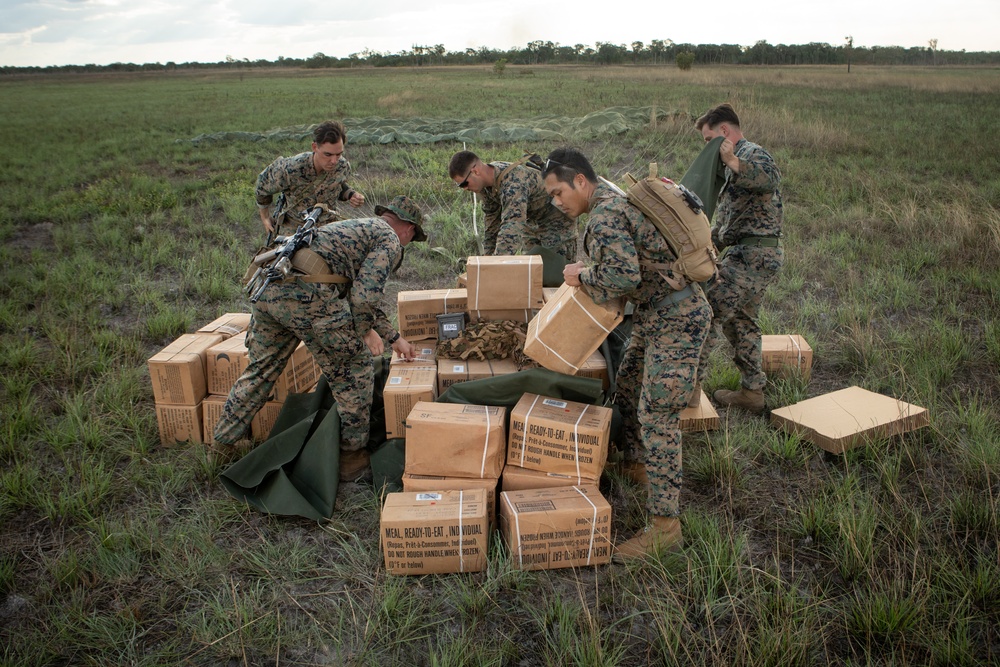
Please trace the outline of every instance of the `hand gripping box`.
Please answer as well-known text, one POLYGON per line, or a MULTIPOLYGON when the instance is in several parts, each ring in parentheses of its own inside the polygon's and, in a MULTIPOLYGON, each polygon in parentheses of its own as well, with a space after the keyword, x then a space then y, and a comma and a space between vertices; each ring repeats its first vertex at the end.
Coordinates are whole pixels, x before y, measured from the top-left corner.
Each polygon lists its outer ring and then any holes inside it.
POLYGON ((599 481, 608 455, 612 411, 608 408, 525 393, 511 411, 510 430, 506 463, 544 472, 563 474, 599 481))
POLYGON ((197 333, 216 333, 228 338, 244 332, 248 329, 251 317, 250 313, 226 313, 215 320, 203 326, 197 330, 197 333))
POLYGON ((496 496, 498 489, 498 479, 478 479, 459 477, 449 477, 433 475, 413 475, 404 472, 401 479, 404 492, 476 490, 481 489, 486 492, 486 502, 488 518, 488 524, 491 530, 496 527, 496 496))
POLYGON ((813 354, 812 348, 801 335, 762 335, 762 365, 765 373, 786 377, 797 374, 808 380, 810 376, 813 354))
POLYGON ((609 334, 622 321, 624 314, 623 303, 619 298, 599 305, 581 288, 564 284, 529 323, 524 350, 526 354, 547 369, 571 375, 576 375, 609 334))
POLYGON ((430 290, 404 291, 397 293, 397 313, 400 335, 409 341, 434 340, 438 339, 438 315, 464 313, 467 307, 467 291, 463 289, 434 289, 430 290))
POLYGON ((473 490, 389 493, 386 498, 381 515, 380 533, 386 569, 389 573, 399 575, 482 571, 486 567, 488 542, 488 519, 486 493, 483 489, 473 490))
POLYGON ((771 422, 789 432, 796 434, 829 452, 839 454, 862 443, 867 439, 884 438, 924 427, 930 424, 927 409, 854 386, 805 400, 792 405, 771 410, 771 422))
POLYGON ((415 475, 436 475, 448 477, 485 478, 498 479, 503 469, 506 450, 505 408, 501 407, 445 403, 417 402, 409 413, 405 421, 406 440, 404 472, 415 475))
POLYGON ((435 367, 411 367, 400 365, 391 365, 383 392, 387 439, 405 438, 407 434, 404 425, 406 419, 415 404, 421 401, 432 402, 437 396, 437 372, 435 367))
POLYGON ((542 293, 543 265, 541 257, 536 255, 513 256, 470 256, 467 263, 468 283, 467 289, 468 297, 467 309, 471 314, 475 311, 502 311, 529 310, 541 308, 543 304, 542 293))
POLYGON ((209 348, 221 342, 225 338, 220 334, 183 334, 148 360, 148 366, 155 402, 159 405, 180 405, 192 407, 199 405, 208 392, 206 377, 206 360, 209 348))
POLYGON ((610 562, 612 551, 610 529, 612 508, 600 493, 596 485, 516 491, 505 491, 500 494, 499 522, 501 534, 509 549, 514 566, 524 570, 549 569, 598 565, 610 562))

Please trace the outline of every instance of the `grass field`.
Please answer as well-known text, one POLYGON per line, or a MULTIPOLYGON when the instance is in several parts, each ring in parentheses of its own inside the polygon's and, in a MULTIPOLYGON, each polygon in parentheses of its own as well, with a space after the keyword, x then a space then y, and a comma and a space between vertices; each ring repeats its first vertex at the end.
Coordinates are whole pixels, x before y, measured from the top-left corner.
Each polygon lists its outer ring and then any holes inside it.
MULTIPOLYGON (((1000 163, 993 141, 1000 108, 1000 69, 822 68, 513 68, 497 79, 489 68, 167 73, 152 75, 11 77, 0 79, 3 205, 0 223, 0 665, 273 665, 1000 665, 1000 163), (604 175, 619 182, 652 161, 678 177, 702 147, 692 117, 727 99, 739 109, 747 137, 770 149, 784 173, 786 266, 764 303, 764 333, 802 333, 816 351, 812 382, 774 381, 765 392, 772 407, 855 384, 929 408, 931 427, 832 456, 755 418, 724 413, 720 431, 685 438, 684 551, 642 564, 528 573, 514 570, 496 543, 484 574, 386 577, 378 548, 378 499, 368 486, 342 485, 336 516, 324 523, 260 514, 233 501, 216 478, 226 464, 199 447, 160 447, 145 360, 170 341, 223 313, 247 309, 236 279, 263 238, 252 197, 254 177, 274 157, 306 150, 306 142, 191 144, 190 137, 218 131, 260 131, 339 117, 520 118, 546 114, 579 116, 614 105, 656 105, 676 113, 672 120, 626 134, 578 143, 604 175)), ((372 203, 405 192, 425 204, 433 249, 412 249, 388 292, 453 284, 456 261, 474 252, 470 200, 447 178, 446 165, 457 144, 347 146, 357 186, 372 203)), ((614 531, 624 537, 637 528, 639 500, 629 483, 611 475, 602 486, 615 508, 614 531)), ((712 354, 708 390, 737 385, 738 377, 723 344, 712 354)), ((471 145, 491 160, 548 152, 556 145, 471 145)))

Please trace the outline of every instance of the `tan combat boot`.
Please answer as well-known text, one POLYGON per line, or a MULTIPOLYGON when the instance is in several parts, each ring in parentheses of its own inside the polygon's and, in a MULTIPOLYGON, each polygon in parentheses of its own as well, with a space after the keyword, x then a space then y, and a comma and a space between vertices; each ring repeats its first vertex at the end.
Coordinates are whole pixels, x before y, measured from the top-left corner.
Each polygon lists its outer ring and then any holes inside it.
POLYGON ((693 392, 688 402, 687 407, 692 408, 698 408, 700 404, 702 392, 701 384, 697 383, 694 388, 693 392))
POLYGON ((738 407, 753 413, 758 414, 763 412, 765 408, 765 403, 763 391, 759 390, 749 390, 742 387, 739 391, 723 390, 716 391, 713 396, 716 402, 722 405, 738 407))
POLYGON ((638 485, 646 489, 649 488, 650 483, 644 462, 630 461, 626 461, 621 464, 621 471, 622 475, 636 483, 638 485))
POLYGON ((675 551, 680 549, 683 543, 680 520, 676 517, 653 516, 649 525, 639 534, 627 541, 616 547, 613 556, 614 562, 621 563, 631 559, 642 558, 652 555, 660 551, 675 551))
POLYGON ((370 453, 365 449, 352 451, 340 449, 340 468, 339 477, 341 482, 362 482, 372 479, 372 472, 370 462, 370 453))

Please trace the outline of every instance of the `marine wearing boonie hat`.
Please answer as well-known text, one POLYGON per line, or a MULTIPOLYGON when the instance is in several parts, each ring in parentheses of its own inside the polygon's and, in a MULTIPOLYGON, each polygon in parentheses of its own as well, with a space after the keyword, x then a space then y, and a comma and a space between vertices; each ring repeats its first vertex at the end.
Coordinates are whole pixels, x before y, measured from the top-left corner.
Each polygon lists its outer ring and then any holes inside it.
POLYGON ((427 241, 427 236, 422 227, 422 214, 420 209, 416 203, 407 196, 397 196, 387 205, 376 205, 374 209, 375 214, 378 216, 387 211, 396 215, 399 219, 414 225, 416 229, 412 240, 418 242, 427 241))

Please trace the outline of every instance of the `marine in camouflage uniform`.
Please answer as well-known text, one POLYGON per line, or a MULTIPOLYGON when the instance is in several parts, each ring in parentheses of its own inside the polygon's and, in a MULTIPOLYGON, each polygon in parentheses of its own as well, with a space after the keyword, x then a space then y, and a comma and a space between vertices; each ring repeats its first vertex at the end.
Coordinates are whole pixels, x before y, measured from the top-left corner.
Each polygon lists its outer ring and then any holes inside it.
POLYGON ((578 238, 576 221, 552 205, 546 192, 538 169, 524 164, 517 164, 508 170, 512 163, 497 161, 484 164, 473 152, 463 151, 454 155, 449 166, 450 177, 462 188, 480 194, 485 221, 484 252, 488 255, 515 255, 539 246, 555 251, 569 262, 575 262, 578 238))
MULTIPOLYGON (((636 305, 633 332, 616 377, 618 392, 616 401, 624 421, 626 464, 645 464, 640 477, 650 485, 646 508, 653 518, 673 519, 679 538, 679 498, 682 481, 680 411, 686 406, 694 387, 700 350, 707 335, 711 312, 700 286, 695 282, 676 292, 654 265, 672 264, 677 259, 660 231, 620 193, 596 178, 588 162, 589 173, 579 171, 585 158, 574 149, 561 149, 551 153, 545 172, 545 184, 555 203, 572 215, 581 211, 590 213, 583 240, 588 262, 568 265, 564 272, 568 284, 581 284, 598 304, 621 296, 636 305), (563 179, 576 171, 569 185, 563 179)), ((668 275, 673 279, 685 280, 679 275, 668 275)))
POLYGON ((388 276, 402 260, 403 246, 412 241, 426 241, 419 207, 406 197, 396 197, 387 207, 377 206, 375 212, 383 217, 346 220, 318 228, 308 248, 319 255, 332 273, 350 279, 348 284, 309 283, 297 278, 269 284, 253 307, 247 338, 249 365, 231 390, 214 433, 217 443, 228 446, 243 438, 252 419, 266 401, 299 341, 303 341, 318 363, 329 382, 341 420, 342 470, 344 452, 360 452, 368 442, 369 414, 373 392, 373 353, 381 354, 381 340, 406 358, 414 358, 414 348, 393 329, 381 305, 388 276))
POLYGON ((342 157, 347 134, 342 125, 336 121, 328 121, 315 128, 312 150, 290 157, 279 157, 260 173, 256 182, 255 197, 265 229, 271 221, 278 235, 291 235, 302 222, 304 214, 317 205, 322 205, 326 210, 319 222, 323 224, 340 219, 337 210, 337 202, 347 202, 356 207, 364 203, 364 197, 347 183, 351 170, 349 162, 342 157))
MULTIPOLYGON (((707 141, 719 135, 727 137, 720 148, 720 155, 726 165, 726 180, 721 193, 712 232, 713 241, 722 254, 719 264, 719 280, 708 290, 708 298, 713 310, 713 317, 735 350, 734 361, 741 374, 742 392, 717 392, 716 399, 725 404, 735 404, 757 412, 764 410, 763 393, 767 378, 762 369, 761 332, 757 319, 766 289, 775 279, 783 263, 783 249, 780 243, 782 232, 782 199, 780 189, 781 173, 767 150, 743 137, 735 111, 727 104, 711 110, 695 123, 707 141)), ((699 369, 699 382, 705 379, 706 366, 703 362, 699 369)))

